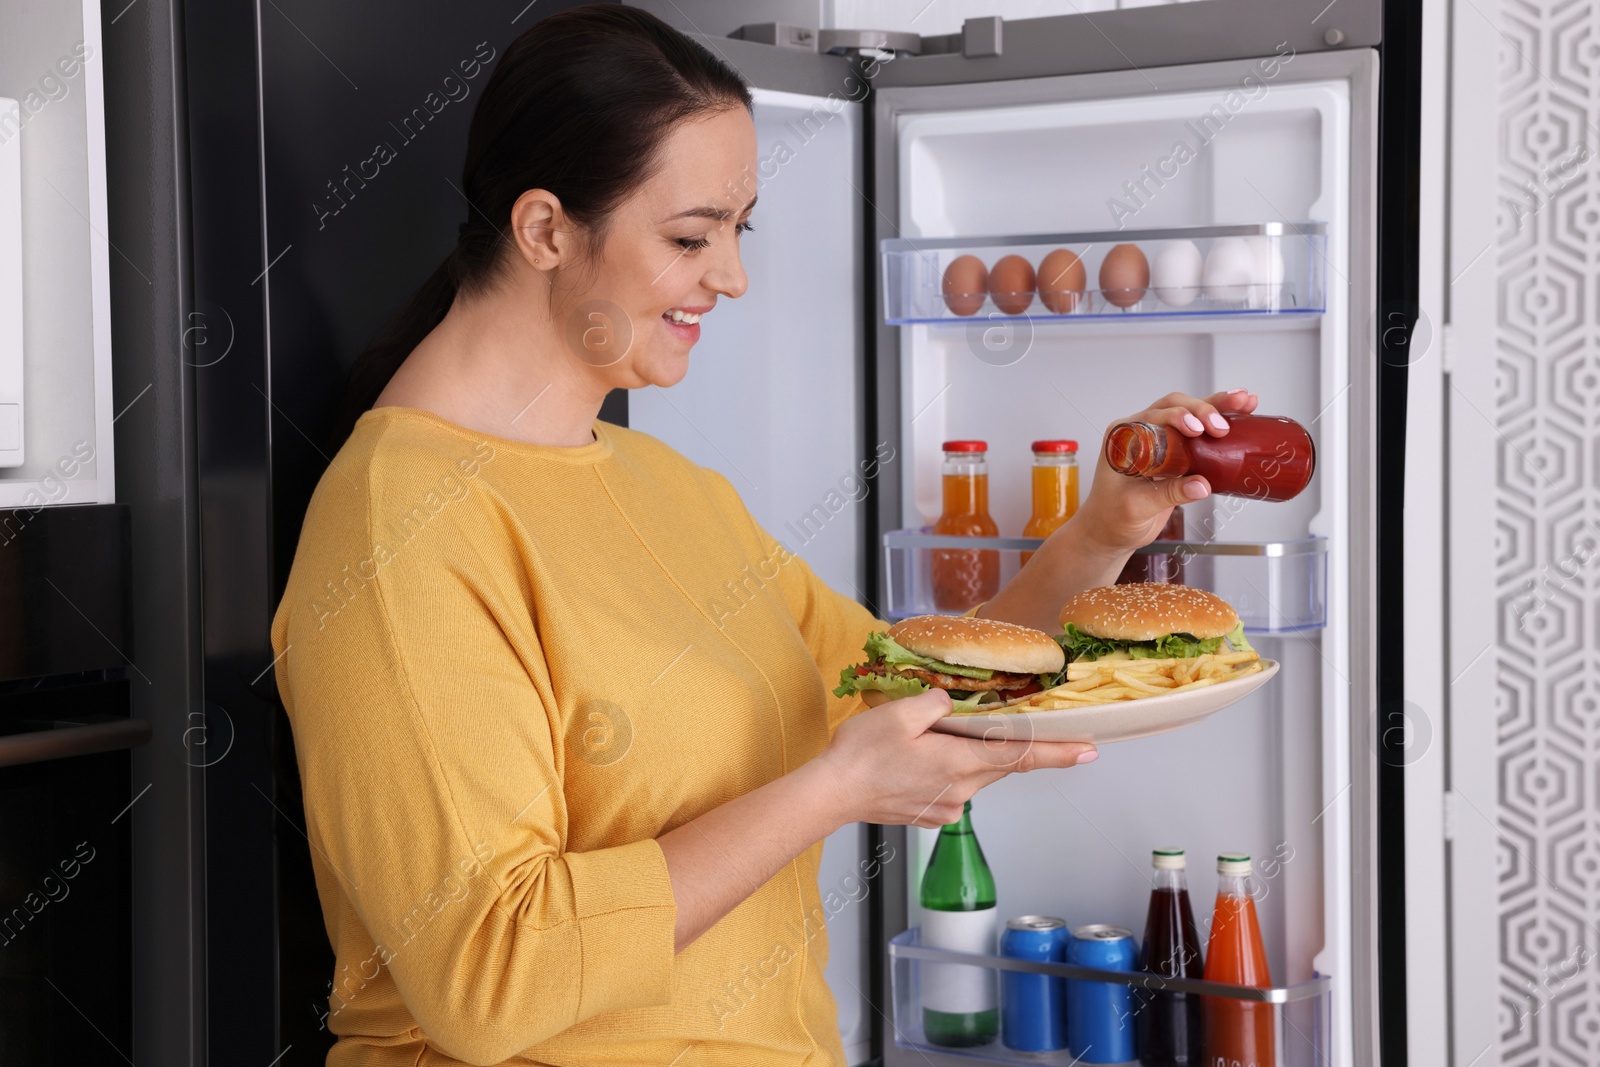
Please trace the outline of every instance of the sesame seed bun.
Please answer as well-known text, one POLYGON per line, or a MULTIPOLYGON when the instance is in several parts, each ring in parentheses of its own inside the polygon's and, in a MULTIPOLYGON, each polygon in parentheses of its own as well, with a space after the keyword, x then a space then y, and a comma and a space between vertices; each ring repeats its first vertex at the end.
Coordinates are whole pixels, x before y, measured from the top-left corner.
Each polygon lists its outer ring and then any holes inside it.
POLYGON ((887 630, 889 637, 910 651, 951 664, 1009 672, 1035 674, 1060 671, 1066 663, 1063 648, 1049 635, 1033 628, 991 619, 934 615, 907 618, 887 630))
POLYGON ((1130 583, 1086 590, 1069 599, 1061 608, 1059 620, 1064 629, 1069 623, 1088 635, 1114 640, 1148 641, 1173 633, 1187 633, 1201 639, 1224 636, 1239 625, 1239 617, 1231 606, 1210 592, 1188 586, 1164 583, 1130 583))

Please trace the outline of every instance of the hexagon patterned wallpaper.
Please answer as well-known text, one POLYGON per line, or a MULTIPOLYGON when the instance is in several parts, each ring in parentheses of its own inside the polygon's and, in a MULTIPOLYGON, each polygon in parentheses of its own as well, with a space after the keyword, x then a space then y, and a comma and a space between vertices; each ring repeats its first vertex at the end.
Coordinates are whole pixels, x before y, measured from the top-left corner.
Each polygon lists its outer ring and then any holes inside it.
POLYGON ((1500 9, 1498 287, 1495 516, 1497 521, 1500 1026, 1502 1063, 1512 1067, 1600 1065, 1600 347, 1600 0, 1502 0, 1500 9))

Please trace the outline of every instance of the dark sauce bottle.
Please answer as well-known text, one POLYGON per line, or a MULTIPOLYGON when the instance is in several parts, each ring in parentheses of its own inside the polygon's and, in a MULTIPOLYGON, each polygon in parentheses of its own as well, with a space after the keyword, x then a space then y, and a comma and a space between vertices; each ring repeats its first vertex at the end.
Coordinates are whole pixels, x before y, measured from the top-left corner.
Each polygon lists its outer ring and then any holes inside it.
MULTIPOLYGON (((1186 885, 1186 861, 1183 849, 1161 848, 1152 852, 1153 886, 1138 969, 1164 977, 1201 979, 1203 972, 1202 952, 1186 885)), ((1135 1020, 1139 1062, 1146 1067, 1199 1067, 1202 1063, 1202 1004, 1199 995, 1173 991, 1142 990, 1135 1020)))
MULTIPOLYGON (((1136 553, 1130 556, 1115 583, 1162 582, 1174 584, 1184 584, 1184 559, 1182 551, 1164 554, 1146 554, 1136 553)), ((1185 522, 1182 508, 1174 506, 1169 518, 1156 540, 1181 542, 1185 540, 1185 522)))

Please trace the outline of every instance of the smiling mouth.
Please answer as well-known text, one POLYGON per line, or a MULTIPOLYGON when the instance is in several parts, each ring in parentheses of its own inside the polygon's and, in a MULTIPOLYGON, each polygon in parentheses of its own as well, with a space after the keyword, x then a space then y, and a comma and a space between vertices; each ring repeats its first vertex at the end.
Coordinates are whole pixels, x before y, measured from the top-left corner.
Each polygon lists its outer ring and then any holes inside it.
POLYGON ((677 309, 670 309, 661 316, 673 324, 686 326, 697 324, 702 317, 702 313, 687 312, 677 309))

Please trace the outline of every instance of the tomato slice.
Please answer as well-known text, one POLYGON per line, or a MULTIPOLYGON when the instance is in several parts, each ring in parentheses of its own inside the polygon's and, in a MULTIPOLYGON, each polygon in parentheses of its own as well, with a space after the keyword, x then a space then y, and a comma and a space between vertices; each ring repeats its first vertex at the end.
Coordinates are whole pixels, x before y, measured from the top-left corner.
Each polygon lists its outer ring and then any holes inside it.
POLYGON ((1003 698, 1008 699, 1024 696, 1043 691, 1044 688, 1036 678, 1025 686, 1015 689, 1005 689, 1003 698))

